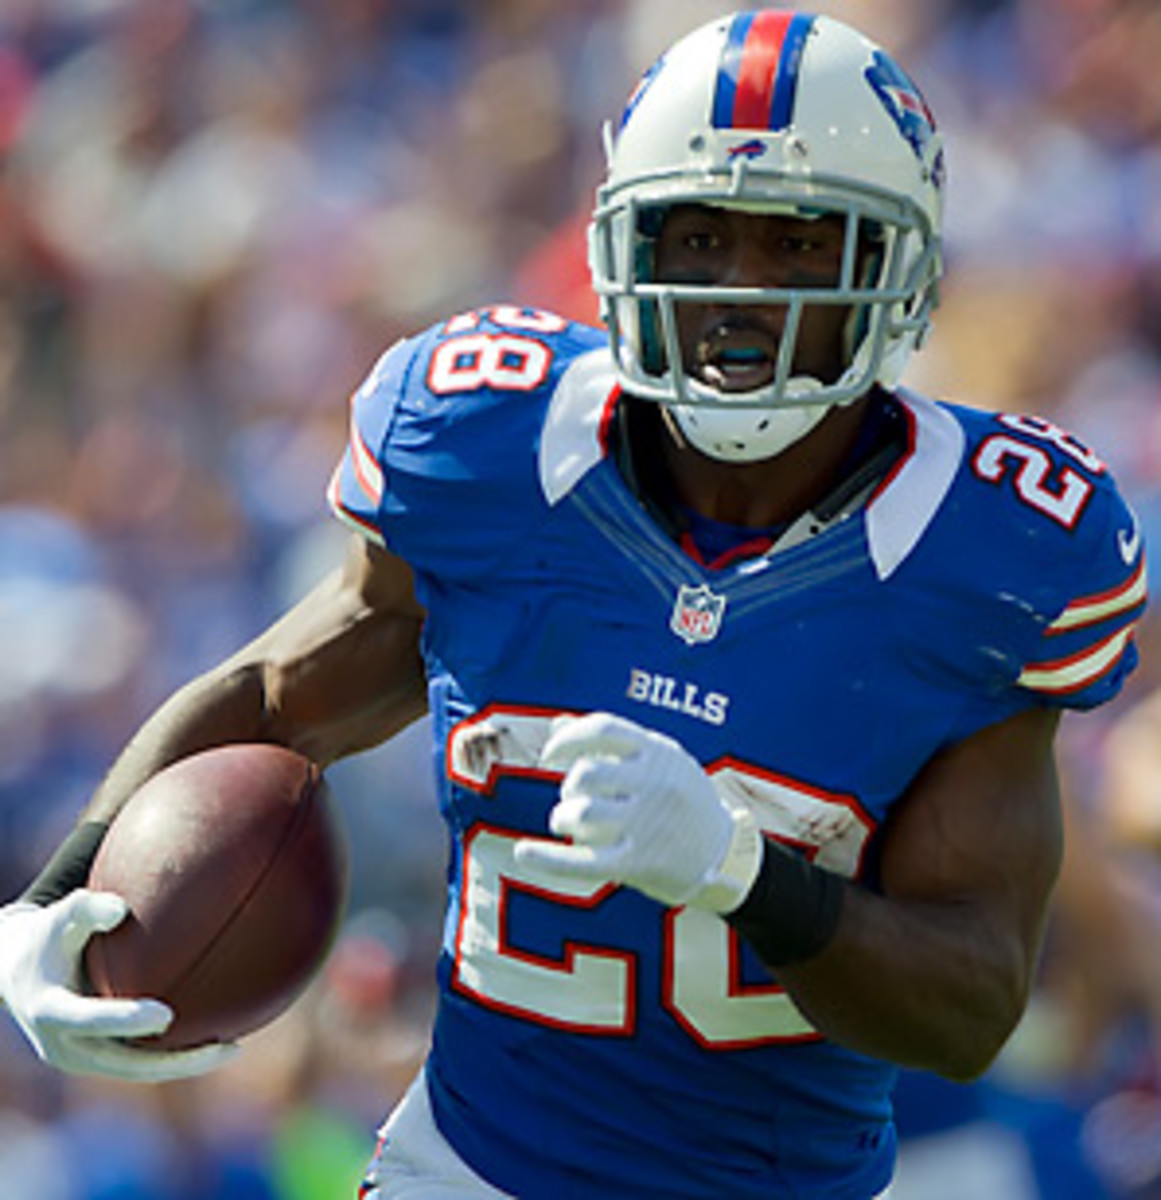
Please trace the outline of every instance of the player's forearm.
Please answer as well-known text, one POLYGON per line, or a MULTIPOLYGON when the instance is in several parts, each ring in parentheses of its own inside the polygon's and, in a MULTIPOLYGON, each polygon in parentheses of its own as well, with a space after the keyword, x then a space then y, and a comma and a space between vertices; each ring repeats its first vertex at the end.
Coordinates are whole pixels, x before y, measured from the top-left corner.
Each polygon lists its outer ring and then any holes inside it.
POLYGON ((965 1081, 978 1075, 992 1062, 1024 1011, 1034 969, 1021 939, 968 903, 960 906, 896 902, 849 884, 838 929, 824 951, 808 961, 779 969, 778 976, 801 1010, 822 1032, 847 1046, 880 1058, 965 1081))
POLYGON ((847 883, 840 921, 822 951, 778 972, 797 1004, 819 1028, 838 1041, 879 1057, 964 1079, 978 1075, 993 1060, 1024 1011, 1042 939, 1046 912, 1059 872, 1063 841, 1058 786, 1052 750, 1059 714, 1047 708, 1031 708, 949 746, 930 760, 892 811, 876 866, 882 894, 847 883))
POLYGON ((149 778, 170 764, 210 747, 229 743, 278 740, 269 728, 261 670, 255 666, 211 673, 194 680, 170 697, 137 731, 112 766, 83 814, 84 819, 108 822, 149 778))
POLYGON ((178 692, 147 721, 114 764, 72 830, 21 897, 44 906, 85 885, 91 867, 111 822, 135 791, 153 775, 174 761, 215 745, 262 739, 262 689, 253 670, 230 672, 222 678, 204 677, 178 692))

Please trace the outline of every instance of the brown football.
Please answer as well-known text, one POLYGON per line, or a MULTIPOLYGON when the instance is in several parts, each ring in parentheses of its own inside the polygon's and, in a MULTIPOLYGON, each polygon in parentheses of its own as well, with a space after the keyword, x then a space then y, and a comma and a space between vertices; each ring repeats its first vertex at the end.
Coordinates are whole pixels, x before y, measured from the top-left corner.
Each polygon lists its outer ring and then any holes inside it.
POLYGON ((238 744, 212 749, 179 761, 151 778, 120 811, 94 860, 88 887, 120 893, 130 905, 130 913, 118 928, 90 939, 84 960, 91 988, 97 995, 161 999, 175 1010, 174 1024, 148 1044, 171 1049, 239 1038, 271 1021, 302 992, 331 947, 346 902, 347 849, 326 781, 317 766, 292 750, 270 744, 238 744))

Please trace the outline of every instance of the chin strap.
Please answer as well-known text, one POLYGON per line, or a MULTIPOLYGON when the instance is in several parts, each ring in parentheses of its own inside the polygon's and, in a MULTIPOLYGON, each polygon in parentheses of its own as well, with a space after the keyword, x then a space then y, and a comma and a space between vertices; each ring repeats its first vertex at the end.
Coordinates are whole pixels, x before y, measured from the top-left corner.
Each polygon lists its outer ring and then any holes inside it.
POLYGON ((681 432, 693 447, 710 457, 723 461, 739 463, 752 462, 774 457, 810 433, 830 411, 830 405, 782 406, 767 410, 733 410, 719 405, 701 407, 674 405, 672 410, 681 432))

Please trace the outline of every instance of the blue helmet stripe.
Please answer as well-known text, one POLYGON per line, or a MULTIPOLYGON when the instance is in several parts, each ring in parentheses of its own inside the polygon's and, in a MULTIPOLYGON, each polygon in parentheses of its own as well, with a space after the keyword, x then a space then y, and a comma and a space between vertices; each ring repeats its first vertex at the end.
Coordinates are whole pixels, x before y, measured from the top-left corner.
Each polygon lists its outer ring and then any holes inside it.
POLYGON ((794 17, 789 25, 780 56, 771 109, 769 128, 773 130, 785 129, 791 123, 798 86, 805 43, 815 19, 813 15, 799 14, 794 17))
POLYGON ((756 14, 739 14, 733 20, 719 66, 711 122, 714 128, 732 128, 736 93, 745 43, 756 14))

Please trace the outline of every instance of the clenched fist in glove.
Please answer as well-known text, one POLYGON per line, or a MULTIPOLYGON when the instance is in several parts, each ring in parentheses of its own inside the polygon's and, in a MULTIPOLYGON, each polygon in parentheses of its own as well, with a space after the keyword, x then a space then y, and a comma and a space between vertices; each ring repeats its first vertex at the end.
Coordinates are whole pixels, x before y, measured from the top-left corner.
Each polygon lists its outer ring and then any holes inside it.
POLYGON ((85 945, 94 933, 115 928, 129 912, 126 902, 115 894, 79 889, 46 906, 20 901, 0 909, 0 996, 42 1060, 63 1071, 147 1082, 183 1078, 209 1071, 234 1055, 236 1046, 219 1044, 180 1051, 154 1051, 129 1044, 124 1040, 161 1034, 173 1020, 173 1010, 153 999, 109 999, 85 995, 81 990, 80 960, 85 945))
POLYGON ((559 801, 550 814, 550 830, 567 843, 524 838, 516 847, 517 861, 540 865, 556 873, 588 880, 608 880, 632 887, 670 907, 687 905, 726 914, 742 903, 757 876, 762 859, 762 836, 748 810, 726 806, 698 762, 677 741, 605 712, 558 720, 541 754, 540 766, 563 772, 559 801))

